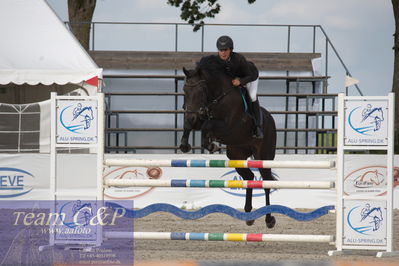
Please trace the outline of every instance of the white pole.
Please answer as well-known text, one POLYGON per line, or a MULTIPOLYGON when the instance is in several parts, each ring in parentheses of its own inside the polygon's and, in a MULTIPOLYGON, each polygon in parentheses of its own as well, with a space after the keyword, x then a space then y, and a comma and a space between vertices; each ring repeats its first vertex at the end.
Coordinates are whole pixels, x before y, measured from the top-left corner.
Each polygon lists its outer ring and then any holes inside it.
MULTIPOLYGON (((50 199, 52 208, 49 210, 53 213, 57 212, 56 211, 56 187, 57 165, 57 152, 56 148, 57 116, 57 92, 51 92, 51 106, 50 119, 51 123, 50 132, 50 199)), ((51 230, 49 236, 49 246, 53 246, 55 242, 54 225, 51 225, 50 228, 51 230)))
MULTIPOLYGON (((128 187, 171 187, 180 188, 184 187, 197 188, 248 188, 248 181, 244 181, 228 180, 224 181, 224 185, 222 186, 219 185, 215 186, 210 185, 210 182, 220 180, 192 180, 188 179, 184 180, 176 180, 179 181, 184 181, 186 186, 179 186, 173 185, 173 179, 165 180, 137 179, 109 179, 103 182, 105 186, 128 187), (204 184, 200 186, 195 183, 199 181, 204 184)), ((259 181, 260 187, 250 187, 253 188, 260 188, 283 189, 329 189, 334 188, 334 182, 312 181, 307 182, 303 181, 259 181)))
MULTIPOLYGON (((263 168, 290 168, 313 169, 329 169, 335 167, 335 161, 272 161, 266 160, 262 162, 263 168)), ((145 167, 174 167, 173 164, 174 160, 155 160, 133 159, 106 159, 105 164, 106 166, 145 167)), ((185 160, 189 163, 185 167, 211 167, 234 168, 247 168, 247 164, 245 160, 242 165, 234 164, 230 164, 231 161, 227 160, 225 161, 225 165, 219 166, 209 166, 209 160, 203 160, 206 162, 206 166, 190 165, 190 160, 185 160)))
POLYGON ((336 190, 337 194, 336 213, 336 248, 338 252, 342 251, 343 239, 343 196, 344 166, 344 143, 345 109, 344 94, 340 93, 338 96, 338 114, 337 145, 337 165, 336 167, 337 171, 336 190))
POLYGON ((387 252, 392 252, 393 250, 393 190, 393 179, 394 145, 394 132, 395 104, 394 99, 395 93, 389 93, 388 100, 389 115, 388 128, 387 166, 387 199, 386 197, 387 205, 387 252))
POLYGON ((98 120, 97 129, 97 163, 97 200, 101 201, 104 200, 103 185, 103 178, 104 156, 104 143, 105 117, 104 112, 105 114, 104 105, 104 93, 98 93, 97 96, 98 96, 97 113, 98 120))
POLYGON ((278 234, 253 234, 231 233, 218 234, 224 237, 217 240, 213 240, 209 237, 212 233, 179 233, 185 237, 175 239, 172 232, 114 232, 110 231, 104 233, 104 236, 109 239, 124 239, 145 240, 182 240, 205 241, 238 241, 247 242, 252 241, 247 238, 248 235, 256 235, 261 236, 253 242, 300 242, 323 243, 334 243, 334 236, 330 235, 310 235, 278 234), (199 234, 203 237, 193 239, 189 237, 192 235, 197 235, 199 234))
MULTIPOLYGON (((96 168, 97 184, 97 207, 103 207, 104 203, 104 191, 103 181, 104 145, 104 134, 105 128, 104 124, 105 122, 104 97, 104 93, 97 93, 97 116, 98 120, 97 125, 97 163, 96 168)), ((96 245, 99 246, 103 243, 103 226, 99 224, 96 227, 97 230, 96 245)))

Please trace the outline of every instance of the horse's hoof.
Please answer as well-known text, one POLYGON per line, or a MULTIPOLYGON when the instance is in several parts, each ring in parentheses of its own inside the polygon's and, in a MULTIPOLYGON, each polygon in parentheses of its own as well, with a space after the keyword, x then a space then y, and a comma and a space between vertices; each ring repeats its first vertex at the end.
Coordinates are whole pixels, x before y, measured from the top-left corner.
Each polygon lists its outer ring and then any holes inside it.
POLYGON ((274 216, 268 216, 270 217, 266 217, 265 223, 266 221, 266 226, 269 228, 273 228, 275 226, 276 222, 276 220, 274 216))
POLYGON ((249 220, 247 222, 246 220, 246 224, 249 226, 252 226, 254 224, 255 220, 249 220))
POLYGON ((184 144, 186 145, 181 144, 180 147, 179 147, 182 152, 185 153, 189 152, 191 149, 191 145, 189 144, 184 144))
POLYGON ((207 148, 209 152, 216 152, 220 151, 220 147, 216 144, 214 143, 210 143, 212 144, 208 145, 208 148, 207 148))

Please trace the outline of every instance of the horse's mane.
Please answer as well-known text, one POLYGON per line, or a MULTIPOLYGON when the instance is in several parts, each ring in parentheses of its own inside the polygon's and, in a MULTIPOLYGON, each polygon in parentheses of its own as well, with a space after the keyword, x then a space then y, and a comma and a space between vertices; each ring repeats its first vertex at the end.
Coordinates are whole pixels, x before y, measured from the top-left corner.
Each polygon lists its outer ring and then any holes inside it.
POLYGON ((224 73, 224 65, 221 59, 219 59, 219 57, 215 55, 211 55, 202 57, 198 63, 197 61, 197 69, 205 70, 206 72, 214 74, 219 73, 224 73))

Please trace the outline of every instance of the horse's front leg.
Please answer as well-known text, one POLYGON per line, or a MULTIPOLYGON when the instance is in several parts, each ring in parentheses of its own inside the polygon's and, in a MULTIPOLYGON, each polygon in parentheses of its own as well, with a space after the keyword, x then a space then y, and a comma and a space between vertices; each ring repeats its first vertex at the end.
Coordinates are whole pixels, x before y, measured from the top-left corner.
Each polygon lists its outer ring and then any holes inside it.
POLYGON ((191 146, 188 142, 189 137, 191 130, 192 129, 185 128, 182 135, 180 147, 179 147, 182 152, 185 153, 189 152, 191 150, 191 146))
MULTIPOLYGON (((264 169, 259 169, 260 172, 263 180, 267 180, 271 181, 274 180, 272 173, 270 168, 262 168, 264 169)), ((275 217, 271 214, 267 214, 265 219, 266 225, 268 228, 272 228, 275 226, 276 222, 276 221, 275 217)), ((269 206, 270 204, 270 189, 264 189, 265 193, 266 206, 269 206)))
MULTIPOLYGON (((252 208, 252 201, 253 189, 251 188, 247 188, 246 191, 246 197, 245 204, 244 208, 245 212, 251 212, 252 208)), ((245 168, 236 168, 237 173, 245 180, 254 180, 254 176, 253 172, 249 169, 245 168)), ((254 224, 254 220, 247 220, 246 223, 249 227, 250 226, 254 224)))

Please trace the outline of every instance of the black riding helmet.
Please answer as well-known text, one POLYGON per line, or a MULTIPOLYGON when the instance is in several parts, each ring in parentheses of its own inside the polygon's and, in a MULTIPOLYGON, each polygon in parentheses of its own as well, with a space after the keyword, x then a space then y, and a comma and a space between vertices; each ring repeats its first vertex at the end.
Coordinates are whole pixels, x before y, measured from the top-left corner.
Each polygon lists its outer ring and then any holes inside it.
POLYGON ((218 50, 227 49, 229 48, 232 49, 234 48, 233 40, 228 36, 224 36, 226 35, 219 37, 216 44, 218 50))

